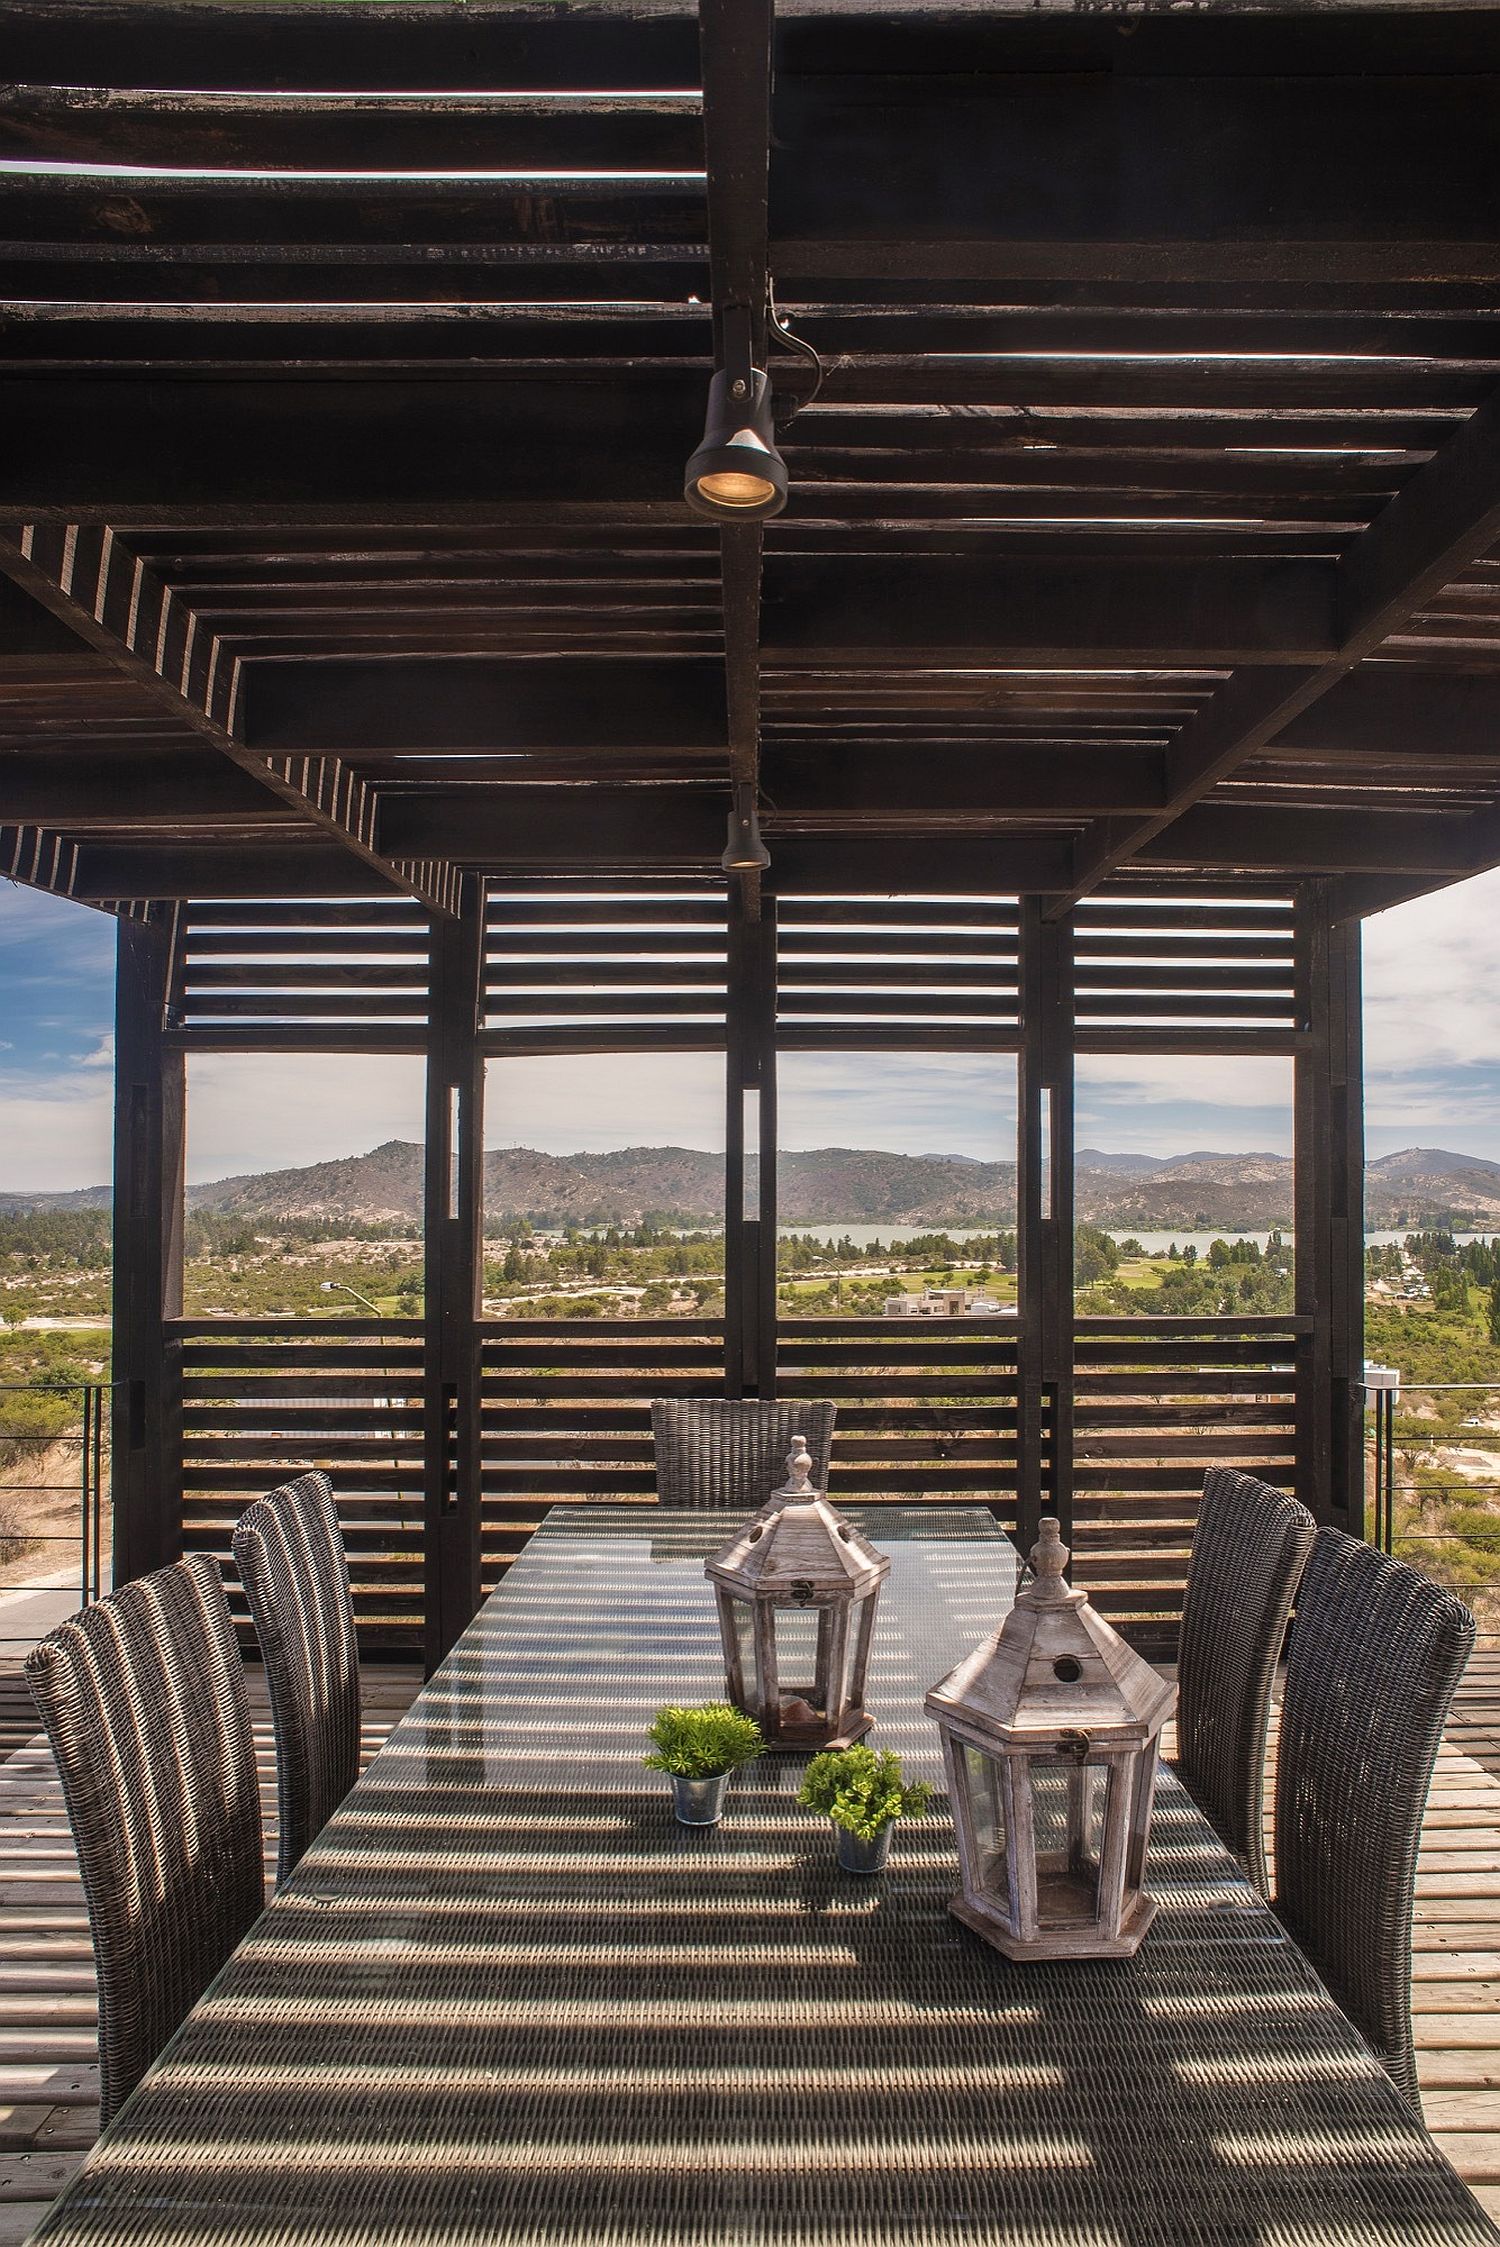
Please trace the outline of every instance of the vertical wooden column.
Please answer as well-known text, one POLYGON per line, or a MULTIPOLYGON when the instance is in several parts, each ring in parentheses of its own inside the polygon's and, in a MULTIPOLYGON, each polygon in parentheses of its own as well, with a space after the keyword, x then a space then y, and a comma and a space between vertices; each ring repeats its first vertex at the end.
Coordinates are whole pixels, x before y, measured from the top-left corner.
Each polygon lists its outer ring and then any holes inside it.
POLYGON ((1043 1511, 1058 1514, 1066 1538, 1072 1531, 1074 1132, 1074 1042, 1071 920, 1045 921, 1036 898, 1026 898, 1021 907, 1022 1048, 1019 1068, 1018 1233, 1021 1376, 1019 1390, 1018 1523, 1021 1546, 1028 1551, 1043 1511))
POLYGON ((182 1303, 185 1071, 183 1054, 168 1047, 164 1035, 173 974, 177 914, 175 906, 152 906, 146 919, 120 918, 117 942, 115 1132, 113 1207, 113 1380, 112 1442, 113 1580, 116 1586, 181 1556, 180 1346, 167 1335, 166 1322, 181 1317, 182 1303))
POLYGON ((478 1609, 481 1583, 481 1420, 479 1315, 482 1260, 483 1057, 478 1042, 484 962, 484 884, 465 876, 459 916, 433 922, 431 1004, 427 1060, 425 1181, 424 1524, 425 1657, 429 1672, 439 1663, 478 1609))
POLYGON ((1317 880, 1301 886, 1297 915, 1298 972, 1307 1041, 1295 1061, 1296 1309, 1313 1327, 1300 1344, 1297 1435, 1298 1493, 1318 1517, 1361 1537, 1364 1530, 1363 1394, 1364 1296, 1362 1005, 1359 922, 1330 918, 1331 883, 1317 880))
POLYGON ((737 1397, 774 1395, 776 1366, 776 1235, 775 904, 765 887, 730 877, 726 1061, 725 1302, 726 1394, 737 1397))

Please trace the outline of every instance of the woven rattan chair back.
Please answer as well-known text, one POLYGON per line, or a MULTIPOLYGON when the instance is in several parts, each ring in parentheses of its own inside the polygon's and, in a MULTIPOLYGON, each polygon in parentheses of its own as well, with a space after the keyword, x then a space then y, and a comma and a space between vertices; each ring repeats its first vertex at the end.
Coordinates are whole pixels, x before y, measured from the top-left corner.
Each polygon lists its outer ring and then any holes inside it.
POLYGON ((1408 1565, 1328 1528, 1317 1534, 1298 1595, 1283 1705, 1276 1792, 1276 1910, 1340 2004, 1366 2036, 1401 2091, 1420 2115, 1411 2020, 1411 1936, 1416 1859, 1429 1785, 1452 1697, 1474 1642, 1475 1620, 1463 1603, 1408 1565))
POLYGON ((259 1914, 264 1902, 260 1803, 242 1663, 217 1561, 198 1554, 124 1586, 49 1634, 26 1658, 27 1676, 59 1770, 87 1902, 96 1961, 102 2123, 108 2123, 259 1914))
POLYGON ((1262 1895, 1269 1892, 1263 1836, 1264 1776, 1271 1690, 1292 1601, 1315 1536, 1314 1518, 1297 1500, 1245 1473, 1222 1469, 1207 1473, 1192 1546, 1180 1637, 1176 1769, 1227 1847, 1239 1858, 1262 1895))
POLYGON ((347 1560, 328 1476, 310 1471, 255 1502, 241 1517, 233 1535, 233 1552, 246 1592, 264 1660, 276 1750, 279 1822, 277 1880, 283 1882, 358 1778, 361 1710, 358 1652, 347 1560))
POLYGON ((740 1512, 755 1511, 785 1480, 785 1460, 795 1434, 803 1436, 812 1460, 811 1480, 826 1491, 836 1407, 833 1403, 691 1397, 653 1400, 651 1406, 658 1498, 662 1506, 740 1512))

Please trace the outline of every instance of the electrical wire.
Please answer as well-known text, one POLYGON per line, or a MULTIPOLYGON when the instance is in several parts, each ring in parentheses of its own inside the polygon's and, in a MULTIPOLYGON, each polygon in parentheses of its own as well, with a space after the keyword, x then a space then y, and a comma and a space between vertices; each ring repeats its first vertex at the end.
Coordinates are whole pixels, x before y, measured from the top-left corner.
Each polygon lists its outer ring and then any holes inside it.
POLYGON ((787 326, 776 304, 773 284, 768 284, 767 316, 770 330, 786 346, 811 360, 815 373, 813 388, 807 397, 798 401, 777 434, 784 432, 804 409, 816 400, 821 390, 824 378, 823 362, 815 348, 805 339, 798 336, 787 326))

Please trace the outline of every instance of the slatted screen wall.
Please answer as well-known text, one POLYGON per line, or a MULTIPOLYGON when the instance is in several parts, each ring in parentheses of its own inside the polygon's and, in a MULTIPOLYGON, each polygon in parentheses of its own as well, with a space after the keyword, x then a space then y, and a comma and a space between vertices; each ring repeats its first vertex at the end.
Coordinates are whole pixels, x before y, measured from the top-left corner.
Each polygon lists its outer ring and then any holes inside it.
POLYGON ((720 1047, 725 1035, 727 968, 727 899, 724 881, 682 879, 657 882, 495 882, 490 887, 486 922, 484 1035, 490 1050, 516 1053, 720 1047))
POLYGON ((1228 1034, 1286 1035, 1298 1028, 1302 1005, 1296 959, 1293 899, 1286 895, 1247 893, 1231 898, 1142 891, 1117 885, 1083 901, 1075 910, 1073 953, 1077 1033, 1080 1050, 1097 1052, 1127 1037, 1135 1050, 1183 1048, 1228 1034))
MULTIPOLYGON (((368 1644, 397 1648, 420 1647, 423 1606, 423 1326, 418 1320, 181 1321, 172 1346, 179 1372, 185 1543, 229 1562, 232 1525, 252 1498, 312 1465, 330 1473, 346 1545, 361 1632, 368 1644)), ((243 1598, 234 1586, 236 1612, 248 1633, 243 1598)))
POLYGON ((1016 899, 838 896, 783 894, 776 903, 778 973, 777 1042, 790 1051, 807 1047, 1012 1049, 1019 1039, 1019 913, 1016 899))
MULTIPOLYGON (((247 1499, 311 1462, 332 1472, 350 1552, 362 1632, 372 1646, 416 1646, 422 1613, 422 1332, 420 1321, 178 1321, 170 1347, 180 1372, 185 1525, 188 1543, 227 1556, 231 1525, 247 1499)), ((1085 1319, 1076 1323, 1075 1523, 1080 1578, 1103 1608, 1148 1644, 1170 1644, 1203 1470, 1229 1460, 1283 1482, 1291 1477, 1303 1322, 1085 1319)), ((481 1046, 492 1056, 723 1049, 727 1001, 727 917, 720 881, 496 881, 487 905, 481 1046)), ((488 1588, 553 1501, 648 1501, 652 1491, 649 1397, 719 1391, 725 1375, 721 1319, 482 1320, 482 1573, 488 1588)), ((780 1393, 838 1399, 834 1495, 990 1503, 1003 1521, 1015 1522, 1020 1321, 814 1318, 778 1323, 780 1393)), ((804 893, 777 899, 777 1041, 786 1050, 1013 1051, 1020 1041, 1019 913, 1015 899, 865 898, 804 893)), ((171 1035, 202 1050, 421 1050, 425 1042, 429 935, 421 910, 396 899, 357 904, 203 903, 182 908, 171 1035)), ((1073 945, 1082 1051, 1286 1049, 1302 1018, 1291 900, 1262 892, 1236 900, 1115 886, 1079 909, 1073 945)))
POLYGON ((1197 1507, 1206 1470, 1219 1464, 1240 1467, 1279 1487, 1293 1487, 1297 1403, 1306 1323, 1290 1318, 1164 1320, 1089 1318, 1075 1322, 1073 1516, 1076 1581, 1119 1628, 1149 1651, 1172 1651, 1197 1507))
POLYGON ((185 1042, 225 1050, 423 1050, 426 1037, 430 972, 430 923, 419 905, 395 897, 354 902, 214 902, 186 904, 181 908, 171 1026, 185 1042))

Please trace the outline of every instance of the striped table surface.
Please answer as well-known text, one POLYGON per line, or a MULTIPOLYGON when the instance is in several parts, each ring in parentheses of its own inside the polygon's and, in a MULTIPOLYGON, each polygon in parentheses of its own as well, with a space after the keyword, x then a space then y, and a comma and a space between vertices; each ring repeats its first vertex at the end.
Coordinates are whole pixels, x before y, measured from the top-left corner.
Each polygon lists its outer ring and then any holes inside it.
MULTIPOLYGON (((1149 1878, 1163 1908, 1134 1961, 1042 1964, 1007 1962, 947 1914, 956 1864, 946 1806, 898 1830, 889 1871, 872 1879, 836 1870, 827 1822, 798 1809, 799 1760, 768 1757, 732 1782, 723 1825, 695 1832, 672 1822, 664 1781, 639 1765, 653 1709, 722 1691, 714 1606, 701 1563, 735 1525, 714 1515, 555 1509, 35 2235, 50 2242, 350 2247, 772 2242, 824 2247, 935 2247, 941 2241, 1139 2247, 1165 2243, 1481 2242, 1500 2238, 1173 1779, 1163 1778, 1149 1878)), ((892 1558, 870 1665, 874 1739, 936 1779, 942 1766, 921 1694, 1004 1615, 1015 1590, 1015 1553, 983 1512, 847 1508, 892 1558)))

